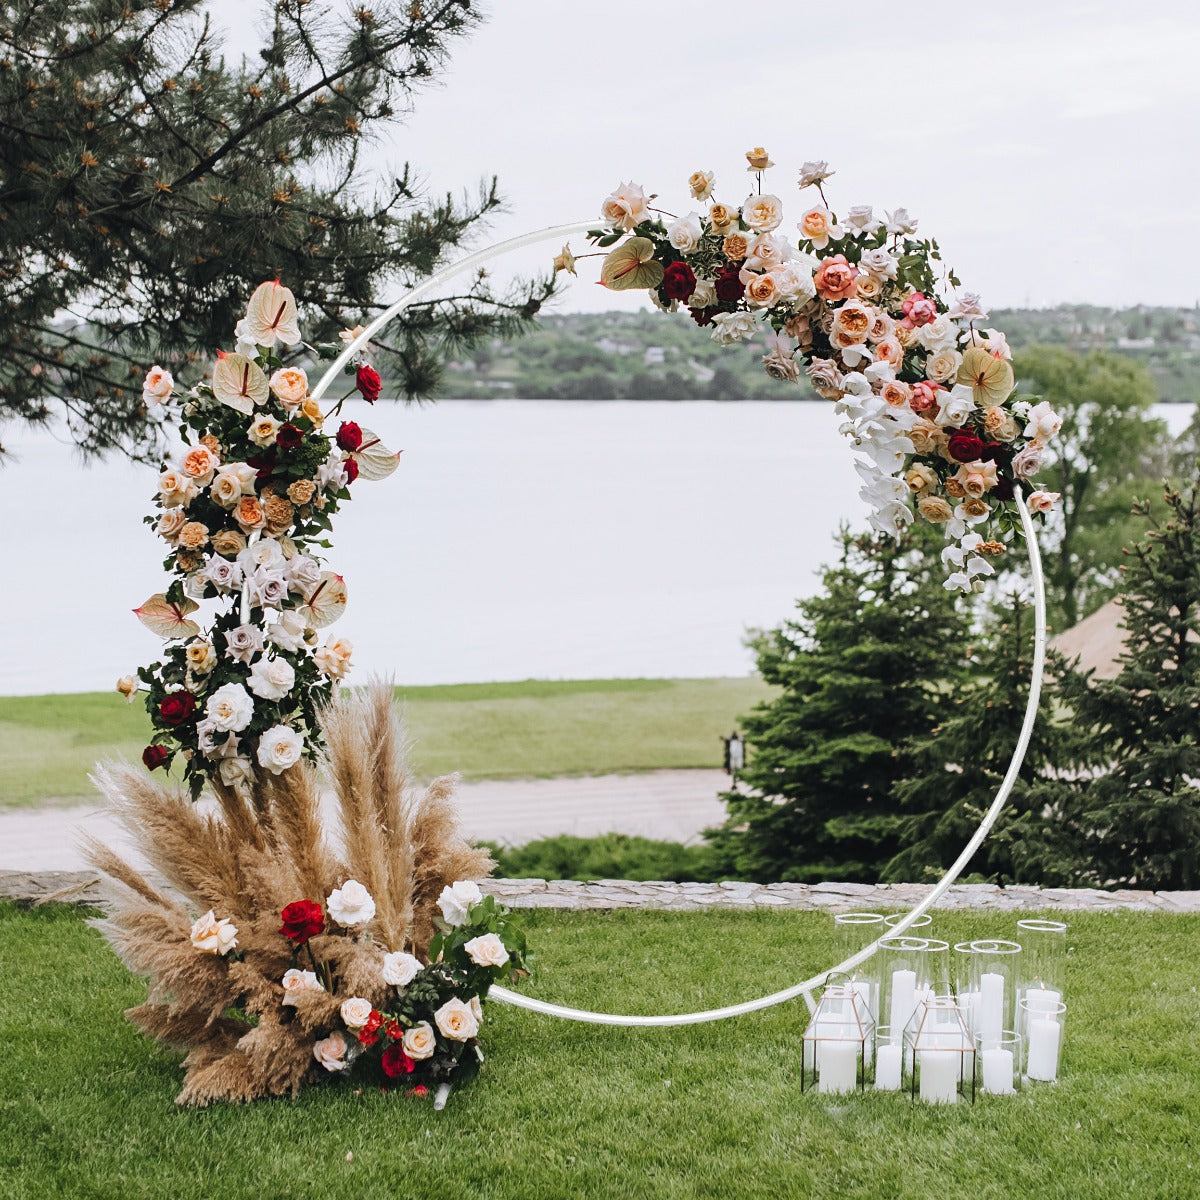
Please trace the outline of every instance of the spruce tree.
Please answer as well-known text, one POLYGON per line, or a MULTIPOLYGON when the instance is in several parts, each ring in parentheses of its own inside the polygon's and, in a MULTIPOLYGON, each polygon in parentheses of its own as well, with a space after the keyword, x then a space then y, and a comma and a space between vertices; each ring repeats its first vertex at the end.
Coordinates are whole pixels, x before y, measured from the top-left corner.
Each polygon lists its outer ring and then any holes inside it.
MULTIPOLYGON (((900 881, 935 879, 955 860, 977 828, 1007 772, 1023 724, 1031 681, 1033 650, 1033 614, 1019 591, 1014 590, 999 603, 975 643, 969 672, 949 703, 943 705, 944 718, 929 736, 917 738, 910 748, 914 772, 897 785, 896 795, 904 814, 897 830, 900 848, 885 869, 884 878, 900 881)), ((1033 846, 1045 848, 1050 837, 1045 810, 1048 789, 1046 774, 1061 765, 1065 735, 1056 718, 1052 676, 1046 682, 1026 755, 1005 809, 968 868, 973 877, 999 882, 1040 882, 1045 866, 1033 846)))
POLYGON ((798 616, 754 640, 759 670, 765 681, 782 689, 778 696, 757 706, 743 721, 750 755, 741 777, 742 789, 724 793, 728 819, 709 835, 724 873, 763 881, 878 880, 895 851, 900 814, 894 786, 911 771, 907 747, 916 736, 928 735, 945 713, 945 687, 960 674, 968 627, 944 581, 936 552, 918 550, 914 533, 899 542, 851 533, 842 528, 839 562, 824 571, 821 594, 797 602, 798 616))
MULTIPOLYGON (((262 7, 266 23, 259 42, 240 40, 231 59, 223 58, 200 0, 12 0, 0 19, 0 416, 44 422, 62 405, 85 451, 151 449, 140 379, 155 361, 186 383, 227 339, 253 288, 265 279, 281 277, 302 302, 302 326, 315 342, 336 340, 336 331, 379 312, 389 292, 422 278, 454 252, 501 203, 494 179, 469 200, 426 196, 408 166, 388 172, 370 142, 410 109, 415 93, 438 75, 450 44, 478 21, 469 0, 389 0, 353 8, 286 0, 262 7)), ((481 273, 448 297, 413 307, 378 343, 392 394, 426 395, 448 351, 483 335, 518 327, 534 313, 550 287, 545 281, 497 298, 481 273)))
POLYGON ((1074 778, 1062 781, 1057 802, 1070 819, 1080 845, 1072 870, 1076 881, 1105 887, 1124 886, 1152 889, 1200 889, 1200 468, 1195 463, 1187 492, 1167 489, 1164 508, 1139 501, 1134 513, 1149 526, 1142 540, 1126 551, 1120 594, 1126 640, 1117 677, 1107 681, 1073 670, 1063 674, 1061 688, 1079 738, 1074 778))

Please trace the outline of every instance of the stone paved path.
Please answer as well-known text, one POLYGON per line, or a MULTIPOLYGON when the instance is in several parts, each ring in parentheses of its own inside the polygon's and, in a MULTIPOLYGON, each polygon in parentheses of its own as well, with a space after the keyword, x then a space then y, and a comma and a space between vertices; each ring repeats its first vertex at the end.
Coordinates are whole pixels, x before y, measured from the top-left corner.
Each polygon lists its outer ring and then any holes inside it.
MULTIPOLYGON (((465 832, 471 837, 518 845, 538 837, 565 834, 591 836, 612 831, 683 842, 696 840, 703 829, 719 822, 725 814, 716 793, 728 784, 727 776, 717 770, 681 770, 578 778, 471 782, 461 784, 456 797, 465 832)), ((32 809, 0 809, 0 871, 76 871, 86 866, 76 843, 82 830, 127 853, 130 845, 122 829, 97 805, 32 809)))

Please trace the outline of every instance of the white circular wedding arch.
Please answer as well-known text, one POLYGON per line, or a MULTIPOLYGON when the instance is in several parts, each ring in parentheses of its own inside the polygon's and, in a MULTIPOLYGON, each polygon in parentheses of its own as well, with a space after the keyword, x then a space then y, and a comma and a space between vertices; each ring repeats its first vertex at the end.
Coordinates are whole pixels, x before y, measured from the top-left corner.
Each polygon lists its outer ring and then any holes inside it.
MULTIPOLYGON (((1014 493, 1029 556, 1035 615, 1035 633, 1032 675, 1022 727, 1007 770, 995 796, 968 843, 932 890, 884 935, 891 938, 905 933, 954 883, 995 824, 1015 785, 1035 724, 1043 680, 1046 643, 1046 607, 1044 578, 1035 529, 1019 486, 1014 493)), ((816 1009, 812 993, 834 974, 849 971, 869 959, 877 950, 881 937, 835 966, 781 990, 734 1005, 682 1014, 640 1015, 606 1013, 565 1006, 527 997, 499 986, 492 987, 488 996, 511 1005, 548 1016, 601 1025, 650 1027, 698 1024, 743 1015, 803 997, 811 1010, 816 1009)), ((319 400, 360 350, 398 314, 429 295, 453 277, 503 255, 528 246, 582 234, 598 226, 595 220, 542 229, 494 244, 459 260, 407 291, 362 329, 361 333, 343 349, 312 390, 313 398, 319 400)))

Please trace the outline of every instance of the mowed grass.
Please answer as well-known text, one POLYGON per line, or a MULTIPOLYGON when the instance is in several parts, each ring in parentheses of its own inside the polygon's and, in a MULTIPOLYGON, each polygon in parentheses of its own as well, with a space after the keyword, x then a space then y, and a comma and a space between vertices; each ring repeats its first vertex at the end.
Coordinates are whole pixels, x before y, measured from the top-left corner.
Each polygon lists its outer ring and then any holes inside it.
MULTIPOLYGON (((1200 1011, 1195 964, 1200 942, 1200 917, 1153 914, 1079 914, 1071 917, 1067 1028, 1061 1081, 1014 1096, 934 1109, 892 1093, 831 1099, 799 1090, 798 1063, 805 1012, 801 1001, 717 1025, 631 1030, 573 1024, 489 1003, 484 1034, 487 1057, 480 1079, 436 1115, 427 1104, 366 1085, 313 1087, 299 1098, 195 1111, 177 1109, 180 1055, 152 1045, 124 1021, 121 1010, 145 998, 145 984, 127 975, 97 934, 68 909, 23 912, 0 908, 0 1037, 0 1199, 5 1200, 258 1200, 299 1197, 641 1200, 730 1200, 829 1195, 886 1200, 968 1196, 973 1200, 1187 1200, 1200 1195, 1200 1011)), ((834 961, 828 915, 804 913, 542 914, 524 917, 542 968, 527 992, 560 1002, 625 1012, 683 1011, 745 999, 778 988, 834 961)), ((1018 913, 936 915, 933 932, 951 942, 984 935, 1011 936, 1018 913)))
MULTIPOLYGON (((459 771, 467 778, 512 778, 642 771, 666 768, 720 767, 721 741, 750 707, 771 693, 758 677, 741 678, 544 681, 397 688, 413 744, 413 768, 425 777, 459 771)), ((94 794, 86 776, 100 758, 139 758, 151 730, 142 704, 127 705, 115 692, 0 698, 0 805, 29 805, 52 801, 90 799, 94 794)))

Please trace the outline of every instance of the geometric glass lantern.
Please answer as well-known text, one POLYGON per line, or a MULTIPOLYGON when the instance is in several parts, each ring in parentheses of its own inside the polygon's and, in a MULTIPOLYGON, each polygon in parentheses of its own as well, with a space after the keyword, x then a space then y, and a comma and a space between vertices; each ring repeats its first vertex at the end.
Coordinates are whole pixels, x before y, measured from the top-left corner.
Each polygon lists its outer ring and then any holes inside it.
POLYGON ((864 1087, 875 1030, 875 1020, 861 988, 850 981, 826 984, 803 1038, 801 1091, 815 1085, 817 1091, 834 1094, 847 1093, 864 1087))
POLYGON ((962 1011, 952 995, 926 997, 918 1006, 904 1034, 906 1058, 911 1065, 911 1095, 929 1104, 956 1103, 961 1094, 973 1103, 975 1098, 975 1046, 962 1011))

